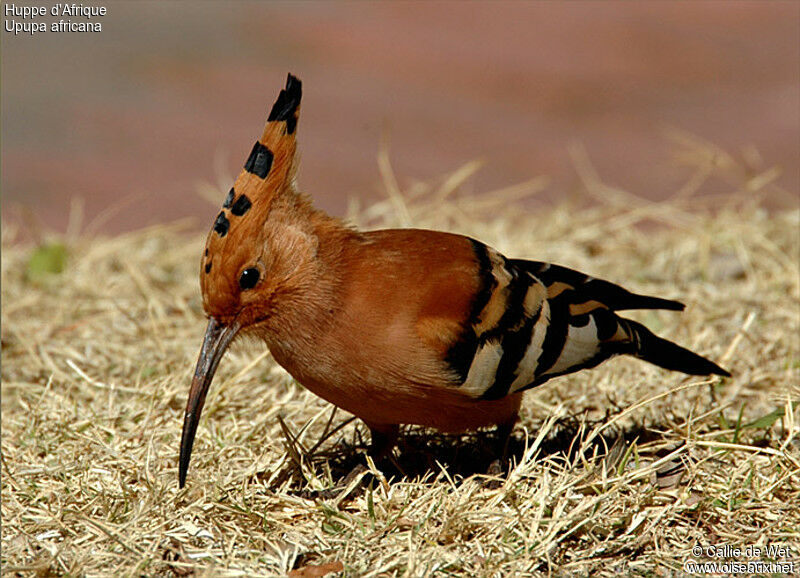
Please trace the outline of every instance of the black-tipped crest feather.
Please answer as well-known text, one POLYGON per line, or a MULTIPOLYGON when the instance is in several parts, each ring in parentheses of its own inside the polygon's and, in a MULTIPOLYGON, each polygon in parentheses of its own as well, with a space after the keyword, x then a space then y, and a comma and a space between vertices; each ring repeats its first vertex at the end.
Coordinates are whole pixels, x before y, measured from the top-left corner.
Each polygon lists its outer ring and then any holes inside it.
POLYGON ((290 134, 294 132, 297 121, 295 113, 300 104, 302 95, 302 84, 300 80, 291 74, 288 74, 285 89, 281 90, 277 99, 272 108, 268 117, 268 121, 286 121, 287 125, 287 132, 290 134))

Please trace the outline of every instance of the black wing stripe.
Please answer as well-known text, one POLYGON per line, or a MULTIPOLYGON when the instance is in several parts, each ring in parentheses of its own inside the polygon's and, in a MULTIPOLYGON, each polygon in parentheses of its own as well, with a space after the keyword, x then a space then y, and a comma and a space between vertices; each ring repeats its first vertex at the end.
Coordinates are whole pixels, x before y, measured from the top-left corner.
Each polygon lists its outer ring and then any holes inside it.
POLYGON ((493 268, 486 245, 471 239, 473 251, 479 266, 480 287, 472 304, 469 316, 464 328, 457 342, 451 346, 445 357, 447 363, 455 372, 462 383, 466 380, 471 366, 478 350, 479 341, 473 326, 479 322, 481 313, 491 297, 497 282, 493 274, 493 268))
POLYGON ((514 265, 535 275, 548 287, 556 283, 564 283, 574 288, 574 303, 579 303, 594 300, 601 302, 613 310, 640 309, 653 309, 682 310, 686 307, 680 302, 661 298, 635 294, 615 284, 605 280, 594 278, 578 271, 565 267, 536 261, 518 260, 511 260, 514 265))
POLYGON ((562 352, 567 338, 569 322, 568 301, 569 296, 567 292, 553 299, 550 300, 550 322, 542 346, 542 351, 537 363, 537 367, 535 375, 537 378, 543 375, 556 363, 562 352))
POLYGON ((507 395, 510 387, 513 382, 533 335, 533 328, 538 320, 541 313, 541 304, 531 317, 526 314, 524 303, 529 290, 534 283, 534 279, 530 275, 524 274, 518 278, 512 288, 509 304, 505 314, 497 327, 503 331, 501 343, 502 356, 497 368, 493 382, 483 395, 483 399, 498 399, 507 395), (515 325, 516 329, 508 329, 515 325))

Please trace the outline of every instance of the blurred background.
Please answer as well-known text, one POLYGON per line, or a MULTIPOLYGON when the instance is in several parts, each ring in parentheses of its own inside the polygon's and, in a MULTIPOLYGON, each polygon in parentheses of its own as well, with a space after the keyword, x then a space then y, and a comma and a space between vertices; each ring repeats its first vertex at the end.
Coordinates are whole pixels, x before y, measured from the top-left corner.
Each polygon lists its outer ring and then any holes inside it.
POLYGON ((300 130, 301 170, 298 183, 324 208, 341 216, 352 197, 368 202, 383 193, 376 159, 383 134, 388 138, 391 161, 400 183, 437 180, 474 158, 487 162, 469 186, 482 191, 505 187, 539 175, 550 175, 549 199, 574 193, 578 180, 570 151, 579 143, 604 181, 655 200, 671 195, 687 180, 688 170, 672 162, 666 128, 685 130, 755 164, 782 169, 776 182, 796 198, 800 176, 800 2, 521 2, 351 3, 92 2, 107 7, 100 33, 2 34, 2 221, 65 231, 76 198, 82 200, 83 226, 114 233, 190 216, 205 230, 261 131, 267 113, 289 71, 302 78, 304 91, 300 130), (220 191, 214 205, 198 194, 204 183, 220 191))

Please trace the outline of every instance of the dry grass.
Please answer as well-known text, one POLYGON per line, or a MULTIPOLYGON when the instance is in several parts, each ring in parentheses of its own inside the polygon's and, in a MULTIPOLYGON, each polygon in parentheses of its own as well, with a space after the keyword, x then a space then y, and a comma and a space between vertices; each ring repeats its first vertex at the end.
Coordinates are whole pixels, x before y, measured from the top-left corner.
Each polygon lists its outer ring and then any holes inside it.
POLYGON ((720 362, 734 373, 733 379, 698 380, 623 358, 593 370, 557 380, 528 393, 512 448, 515 464, 497 478, 485 475, 492 459, 489 432, 451 437, 409 427, 393 467, 331 500, 318 497, 357 463, 364 463, 363 427, 296 385, 257 344, 236 345, 221 364, 201 422, 186 490, 177 488, 177 456, 183 408, 204 325, 196 282, 202 238, 181 225, 158 227, 117 238, 68 241, 68 267, 61 273, 30 279, 25 273, 34 248, 16 245, 10 227, 4 230, 2 264, 2 560, 4 575, 149 576, 271 576, 341 561, 348 576, 376 576, 592 574, 682 575, 694 544, 740 546, 785 543, 800 557, 800 444, 798 214, 797 208, 768 212, 760 208, 775 173, 757 170, 704 144, 684 139, 677 159, 693 164, 692 176, 672 200, 656 204, 601 184, 579 149, 574 152, 584 200, 545 207, 521 199, 547 186, 541 179, 489 195, 467 196, 458 191, 476 165, 467 165, 439 186, 414 185, 401 192, 383 155, 380 162, 390 199, 357 214, 353 219, 370 227, 404 225, 449 229, 477 236, 510 255, 556 261, 646 292, 686 301, 686 313, 650 312, 638 317, 657 331, 720 362), (585 193, 599 200, 587 207, 585 193))

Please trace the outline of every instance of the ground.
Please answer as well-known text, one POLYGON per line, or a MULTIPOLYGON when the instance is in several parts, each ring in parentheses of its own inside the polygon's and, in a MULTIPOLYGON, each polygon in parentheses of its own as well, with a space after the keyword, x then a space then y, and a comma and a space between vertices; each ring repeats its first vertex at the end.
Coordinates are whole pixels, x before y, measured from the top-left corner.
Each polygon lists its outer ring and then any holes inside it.
POLYGON ((4 575, 137 576, 313 576, 341 570, 346 576, 684 575, 691 560, 710 561, 711 547, 729 547, 719 562, 761 561, 800 565, 800 393, 798 209, 765 211, 760 204, 771 193, 769 172, 754 172, 720 150, 686 142, 694 168, 685 187, 663 202, 647 201, 599 182, 587 160, 576 157, 581 186, 571 201, 553 205, 526 200, 545 184, 540 180, 483 195, 465 195, 460 185, 476 166, 472 164, 434 184, 413 184, 401 190, 383 158, 388 200, 352 213, 351 220, 367 227, 412 225, 452 230, 478 237, 509 255, 561 263, 644 292, 685 301, 686 312, 647 312, 636 317, 654 330, 713 359, 731 371, 732 379, 686 377, 631 359, 615 359, 597 369, 558 379, 528 393, 511 446, 511 466, 493 469, 492 431, 453 437, 408 427, 391 464, 373 466, 365 457, 366 428, 298 386, 255 342, 235 345, 222 362, 206 404, 185 489, 177 489, 177 454, 187 390, 205 326, 197 281, 203 237, 180 222, 111 238, 65 237, 42 239, 38 246, 17 243, 13 227, 3 229, 2 290, 2 562, 4 575), (356 463, 372 469, 336 496, 328 493, 356 463), (746 556, 744 548, 789 547, 789 552, 746 556))

